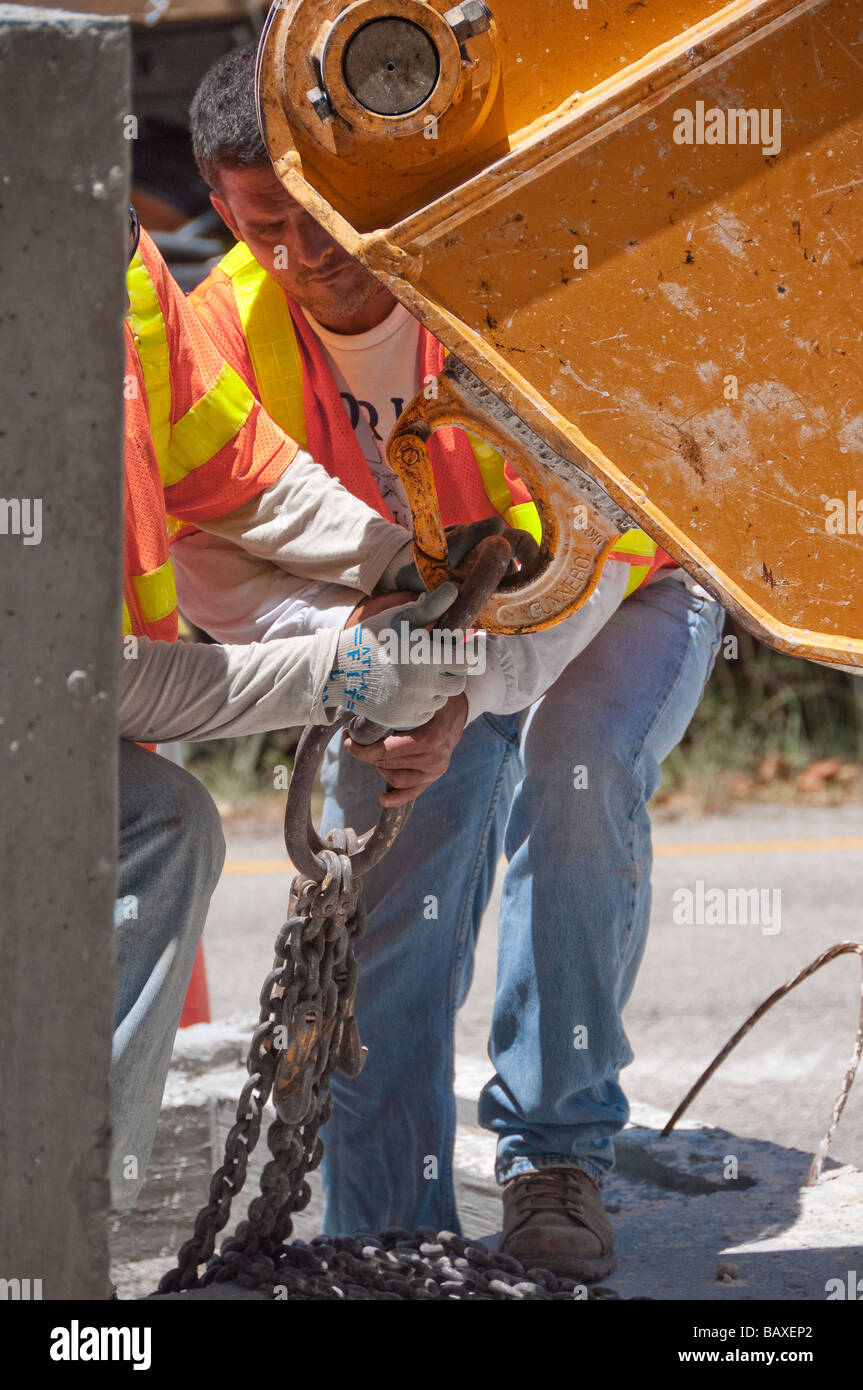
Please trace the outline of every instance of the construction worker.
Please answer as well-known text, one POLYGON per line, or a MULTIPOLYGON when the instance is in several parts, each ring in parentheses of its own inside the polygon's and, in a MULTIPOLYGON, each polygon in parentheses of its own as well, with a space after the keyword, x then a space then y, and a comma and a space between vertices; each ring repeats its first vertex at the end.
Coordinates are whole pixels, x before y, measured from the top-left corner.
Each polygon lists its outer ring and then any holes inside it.
MULTIPOLYGON (((359 1079, 333 1079, 334 1112, 325 1132, 326 1231, 423 1224, 458 1230, 452 1182, 454 1017, 469 987, 477 931, 502 851, 508 860, 501 907, 498 981, 489 1047, 496 1073, 481 1093, 479 1122, 498 1136, 497 1177, 503 1188, 502 1249, 523 1260, 588 1282, 614 1267, 613 1233, 598 1192, 629 1110, 617 1075, 632 1057, 621 1019, 644 947, 650 904, 651 839, 647 803, 660 784, 660 763, 682 737, 704 689, 722 636, 720 607, 639 533, 627 537, 631 553, 608 565, 588 605, 556 628, 531 636, 487 639, 487 669, 414 734, 387 738, 370 748, 331 746, 324 768, 325 826, 370 824, 378 807, 424 793, 389 855, 364 879, 370 926, 359 952, 358 1022, 370 1058, 359 1079)), ((193 293, 192 302, 232 366, 274 416, 355 493, 407 526, 411 517, 399 480, 387 469, 382 446, 403 407, 444 360, 442 347, 286 193, 273 172, 255 120, 254 51, 251 47, 221 59, 201 83, 190 111, 195 155, 217 210, 240 243, 193 293)), ((290 624, 293 598, 273 571, 258 591, 223 538, 199 533, 175 546, 179 584, 191 616, 217 636, 277 634, 290 624)), ((498 514, 514 525, 533 526, 529 504, 500 459, 453 430, 438 432, 430 443, 444 522, 498 514)), ((333 594, 321 591, 321 609, 329 612, 333 594)))
POLYGON ((199 781, 138 742, 221 737, 313 722, 330 723, 341 705, 398 728, 420 725, 465 685, 465 668, 444 664, 431 649, 426 665, 410 664, 378 634, 391 622, 425 626, 441 616, 457 593, 451 584, 393 611, 391 594, 373 602, 391 609, 343 631, 335 628, 266 644, 228 647, 177 642, 177 604, 167 536, 194 522, 253 548, 277 524, 279 541, 268 549, 274 563, 310 580, 357 586, 340 590, 357 600, 410 560, 410 542, 404 531, 358 501, 279 431, 215 349, 145 233, 139 234, 133 215, 127 288, 130 304, 125 323, 126 374, 124 602, 119 672, 119 875, 116 907, 117 987, 113 1054, 112 1199, 117 1210, 130 1208, 143 1181, 177 1024, 210 899, 222 866, 224 847, 217 809, 199 781))

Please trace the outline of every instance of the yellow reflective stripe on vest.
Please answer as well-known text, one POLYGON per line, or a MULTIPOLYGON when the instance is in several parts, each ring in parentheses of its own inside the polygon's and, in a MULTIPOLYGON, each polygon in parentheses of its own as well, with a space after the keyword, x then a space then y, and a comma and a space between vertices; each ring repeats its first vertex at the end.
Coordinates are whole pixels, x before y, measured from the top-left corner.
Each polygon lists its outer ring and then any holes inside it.
POLYGON ((307 441, 301 355, 289 308, 283 291, 276 281, 259 265, 245 244, 239 243, 220 262, 220 268, 231 279, 240 320, 252 363, 261 402, 267 414, 293 439, 305 448, 307 441))
POLYGON ((132 625, 131 616, 126 602, 124 598, 122 606, 122 628, 123 636, 131 635, 132 631, 132 625))
POLYGON ((190 472, 208 462, 241 428, 255 404, 254 397, 233 369, 225 363, 205 395, 171 427, 171 396, 170 351, 164 319, 156 290, 146 266, 138 252, 126 273, 130 304, 128 317, 135 339, 147 395, 150 429, 164 488, 177 483, 190 472))
POLYGON ((466 431, 467 436, 481 476, 484 490, 493 507, 502 515, 512 506, 513 499, 504 472, 504 460, 500 453, 490 445, 475 435, 466 431))
POLYGON ((242 380, 228 364, 224 364, 209 390, 174 425, 168 450, 159 460, 163 486, 168 487, 180 481, 190 472, 208 462, 239 432, 256 403, 254 397, 242 380))
POLYGON ((542 527, 538 511, 534 503, 530 502, 513 504, 504 514, 504 519, 509 527, 517 529, 528 531, 540 545, 542 541, 542 527))
POLYGON ((650 572, 650 566, 634 565, 629 565, 629 576, 623 597, 625 598, 629 596, 638 589, 647 577, 650 572))
POLYGON ((637 528, 633 528, 621 535, 614 544, 612 548, 612 553, 645 557, 652 562, 657 550, 657 544, 641 530, 637 528))
POLYGON ((142 619, 146 622, 154 622, 168 617, 177 605, 177 597, 172 563, 169 557, 159 568, 151 572, 131 577, 142 619))
POLYGON ((171 434, 171 398, 170 353, 164 321, 157 293, 141 256, 138 252, 128 268, 126 281, 130 304, 127 317, 135 338, 138 355, 144 377, 149 412, 150 430, 159 463, 169 447, 171 434))
POLYGON ((503 456, 490 445, 473 434, 466 431, 480 474, 485 493, 495 510, 499 512, 510 527, 528 531, 540 544, 542 537, 542 529, 539 514, 533 502, 513 503, 511 491, 505 477, 503 456))
POLYGON ((657 544, 640 529, 634 527, 618 538, 611 551, 612 556, 635 557, 648 563, 630 563, 630 571, 624 595, 626 598, 639 587, 647 577, 657 550, 657 544))

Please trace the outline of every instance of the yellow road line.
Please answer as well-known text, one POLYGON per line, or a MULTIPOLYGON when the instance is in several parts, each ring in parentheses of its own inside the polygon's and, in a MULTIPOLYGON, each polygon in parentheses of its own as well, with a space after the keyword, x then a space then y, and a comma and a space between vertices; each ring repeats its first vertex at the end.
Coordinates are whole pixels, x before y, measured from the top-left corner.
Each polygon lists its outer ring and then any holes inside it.
MULTIPOLYGON (((656 858, 792 852, 797 853, 851 851, 863 851, 863 836, 847 836, 792 840, 790 839, 665 843, 654 846, 654 854, 656 858)), ((286 857, 282 860, 238 860, 226 862, 223 875, 293 874, 295 869, 286 857)))
POLYGON ((229 861, 224 864, 223 875, 284 874, 293 874, 295 870, 289 859, 285 859, 276 861, 270 860, 245 860, 229 861))
POLYGON ((847 836, 792 840, 758 840, 668 843, 657 845, 653 849, 656 857, 669 857, 703 855, 790 852, 798 853, 863 850, 863 836, 847 836))

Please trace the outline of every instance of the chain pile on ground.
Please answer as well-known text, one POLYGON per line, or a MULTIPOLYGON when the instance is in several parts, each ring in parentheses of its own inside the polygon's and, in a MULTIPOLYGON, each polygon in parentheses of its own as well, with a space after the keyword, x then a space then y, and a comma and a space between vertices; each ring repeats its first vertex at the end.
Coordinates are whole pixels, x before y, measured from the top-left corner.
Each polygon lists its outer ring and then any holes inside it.
POLYGON ((584 1285, 541 1268, 525 1269, 515 1257, 494 1253, 451 1232, 436 1232, 429 1226, 411 1235, 407 1230, 393 1229, 378 1235, 359 1231, 352 1237, 316 1237, 309 1243, 297 1241, 270 1249, 266 1271, 260 1258, 250 1267, 239 1252, 227 1252, 212 1260, 201 1282, 205 1285, 228 1280, 268 1294, 274 1299, 294 1301, 330 1301, 529 1300, 595 1301, 620 1299, 620 1295, 606 1287, 584 1285))

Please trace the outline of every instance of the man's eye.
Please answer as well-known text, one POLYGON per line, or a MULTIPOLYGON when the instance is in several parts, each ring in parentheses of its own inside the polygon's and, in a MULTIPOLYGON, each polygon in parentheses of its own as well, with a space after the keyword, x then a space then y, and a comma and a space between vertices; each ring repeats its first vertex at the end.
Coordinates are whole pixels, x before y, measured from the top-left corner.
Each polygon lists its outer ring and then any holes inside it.
POLYGON ((265 226, 259 226, 254 229, 257 235, 266 236, 277 235, 282 229, 281 223, 265 226))

